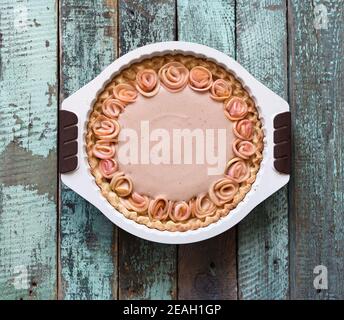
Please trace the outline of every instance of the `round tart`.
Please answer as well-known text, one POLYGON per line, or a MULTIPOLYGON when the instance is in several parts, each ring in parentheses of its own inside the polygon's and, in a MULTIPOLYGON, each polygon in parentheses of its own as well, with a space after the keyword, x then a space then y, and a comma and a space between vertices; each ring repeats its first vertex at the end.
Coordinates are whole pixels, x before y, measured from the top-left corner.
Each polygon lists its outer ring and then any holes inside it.
POLYGON ((213 62, 192 56, 176 55, 166 55, 149 59, 133 64, 113 78, 97 98, 89 118, 86 138, 88 159, 92 174, 104 197, 127 218, 155 229, 173 231, 185 231, 207 226, 225 216, 242 201, 254 182, 262 160, 263 134, 257 109, 252 98, 235 76, 213 62))

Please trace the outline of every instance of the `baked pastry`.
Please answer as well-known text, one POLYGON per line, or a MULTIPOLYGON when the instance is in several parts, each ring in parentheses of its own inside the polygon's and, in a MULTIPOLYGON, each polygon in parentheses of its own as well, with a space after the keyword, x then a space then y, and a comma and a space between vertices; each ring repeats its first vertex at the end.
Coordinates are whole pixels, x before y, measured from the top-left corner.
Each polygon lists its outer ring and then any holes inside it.
POLYGON ((87 153, 91 172, 104 197, 120 212, 127 218, 155 229, 173 231, 185 231, 207 226, 225 216, 242 201, 254 182, 262 160, 263 140, 263 133, 258 111, 252 98, 235 76, 213 62, 192 56, 178 55, 164 55, 135 63, 115 76, 98 96, 89 117, 86 139, 87 153))

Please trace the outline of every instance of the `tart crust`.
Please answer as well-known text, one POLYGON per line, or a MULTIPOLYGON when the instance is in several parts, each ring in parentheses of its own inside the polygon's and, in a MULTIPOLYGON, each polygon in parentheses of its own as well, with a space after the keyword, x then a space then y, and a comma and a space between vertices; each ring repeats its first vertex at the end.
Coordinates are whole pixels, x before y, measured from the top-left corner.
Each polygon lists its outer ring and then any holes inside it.
POLYGON ((242 201, 251 188, 254 182, 262 160, 263 142, 264 134, 263 136, 262 126, 257 109, 253 100, 234 75, 224 69, 213 62, 191 56, 186 56, 179 54, 155 57, 133 64, 112 79, 105 87, 103 91, 99 94, 91 112, 87 126, 86 143, 86 148, 91 172, 104 197, 108 200, 110 204, 120 212, 127 218, 151 228, 157 229, 163 231, 186 231, 208 226, 226 216, 242 201), (200 219, 193 215, 185 221, 176 222, 170 219, 162 221, 158 220, 152 220, 147 213, 139 213, 135 211, 127 209, 120 200, 120 198, 110 187, 110 181, 104 177, 98 167, 100 159, 94 156, 92 150, 97 140, 92 128, 98 117, 103 114, 102 109, 102 105, 105 100, 112 96, 114 87, 123 83, 133 84, 139 71, 145 69, 153 69, 158 73, 161 67, 170 62, 181 62, 189 71, 198 66, 203 67, 210 71, 214 80, 223 79, 229 82, 232 90, 231 94, 231 98, 238 97, 244 100, 248 107, 248 112, 245 118, 252 121, 254 125, 254 133, 251 141, 255 147, 255 153, 247 160, 250 170, 250 175, 246 180, 240 183, 237 192, 231 201, 216 209, 215 214, 200 219))

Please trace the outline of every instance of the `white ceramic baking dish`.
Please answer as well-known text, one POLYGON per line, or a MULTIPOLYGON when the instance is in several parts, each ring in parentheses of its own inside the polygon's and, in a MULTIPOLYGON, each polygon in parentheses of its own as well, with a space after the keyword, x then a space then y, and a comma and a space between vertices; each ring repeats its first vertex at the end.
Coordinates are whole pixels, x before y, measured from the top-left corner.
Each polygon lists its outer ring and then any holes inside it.
POLYGON ((72 112, 60 112, 60 138, 59 145, 61 178, 63 183, 95 206, 110 220, 119 227, 141 238, 162 243, 179 244, 196 242, 213 237, 229 229, 238 223, 256 206, 287 183, 289 179, 290 165, 290 119, 289 106, 287 102, 260 83, 236 61, 224 54, 207 46, 191 43, 173 41, 152 44, 134 50, 119 58, 110 65, 93 80, 63 101, 61 109, 72 112), (85 146, 86 124, 97 95, 114 76, 132 63, 158 55, 178 53, 196 56, 212 60, 234 74, 239 79, 255 101, 263 124, 264 137, 264 145, 263 160, 255 182, 250 191, 241 203, 225 217, 207 227, 185 232, 173 232, 151 229, 126 218, 119 212, 103 197, 90 172, 85 146), (70 166, 61 170, 61 164, 69 162, 70 166), (275 119, 280 113, 280 117, 275 119))

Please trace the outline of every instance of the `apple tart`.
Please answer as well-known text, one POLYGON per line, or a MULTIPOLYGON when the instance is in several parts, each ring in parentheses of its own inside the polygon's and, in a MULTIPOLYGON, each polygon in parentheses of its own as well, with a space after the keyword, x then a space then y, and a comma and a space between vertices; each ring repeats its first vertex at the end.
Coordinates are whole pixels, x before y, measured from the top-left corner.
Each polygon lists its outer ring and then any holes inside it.
POLYGON ((252 187, 261 164, 264 138, 261 122, 254 100, 236 77, 214 62, 192 56, 178 55, 165 55, 147 59, 129 66, 114 77, 98 95, 87 125, 86 145, 90 170, 103 195, 111 205, 127 218, 151 228, 170 231, 185 231, 207 226, 226 216, 241 202, 252 187))

